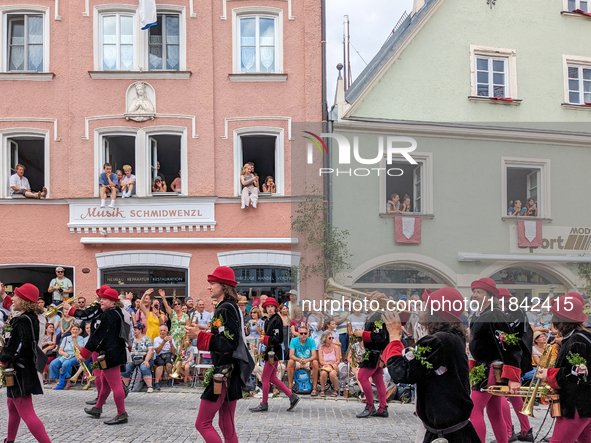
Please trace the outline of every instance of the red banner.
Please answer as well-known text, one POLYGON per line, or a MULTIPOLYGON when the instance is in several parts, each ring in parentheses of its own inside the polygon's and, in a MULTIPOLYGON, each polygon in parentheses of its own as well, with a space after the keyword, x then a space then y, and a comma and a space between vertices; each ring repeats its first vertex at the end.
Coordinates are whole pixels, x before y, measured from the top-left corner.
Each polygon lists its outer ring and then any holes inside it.
POLYGON ((538 247, 542 246, 542 220, 529 220, 525 219, 523 220, 518 220, 518 246, 521 248, 538 247))
POLYGON ((396 216, 395 219, 395 243, 402 243, 417 244, 421 243, 421 224, 422 220, 420 217, 396 216))

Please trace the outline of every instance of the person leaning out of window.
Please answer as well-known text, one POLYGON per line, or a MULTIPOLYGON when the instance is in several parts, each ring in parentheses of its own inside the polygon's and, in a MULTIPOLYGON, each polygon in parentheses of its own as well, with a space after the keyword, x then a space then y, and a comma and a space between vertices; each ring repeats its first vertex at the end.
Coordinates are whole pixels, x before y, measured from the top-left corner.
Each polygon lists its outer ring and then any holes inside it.
POLYGON ((154 178, 154 182, 152 186, 152 192, 167 192, 167 186, 164 180, 159 176, 155 176, 154 178))
POLYGON ((242 187, 241 209, 243 209, 251 204, 255 208, 257 207, 259 190, 259 177, 254 172, 254 165, 252 162, 248 162, 243 167, 240 178, 242 187))
POLYGON ((387 201, 387 203, 386 210, 387 214, 394 214, 401 213, 400 207, 401 205, 400 201, 400 197, 398 193, 394 193, 391 195, 391 199, 387 201))
POLYGON ((537 206, 533 198, 529 198, 526 203, 525 214, 526 216, 530 216, 537 217, 538 215, 538 211, 537 206))
POLYGON ((276 187, 273 176, 266 176, 265 181, 262 186, 262 191, 266 193, 276 193, 276 187))
POLYGON ((510 201, 507 215, 510 216, 523 216, 527 214, 525 213, 526 209, 522 207, 522 203, 520 200, 516 199, 515 201, 510 201))

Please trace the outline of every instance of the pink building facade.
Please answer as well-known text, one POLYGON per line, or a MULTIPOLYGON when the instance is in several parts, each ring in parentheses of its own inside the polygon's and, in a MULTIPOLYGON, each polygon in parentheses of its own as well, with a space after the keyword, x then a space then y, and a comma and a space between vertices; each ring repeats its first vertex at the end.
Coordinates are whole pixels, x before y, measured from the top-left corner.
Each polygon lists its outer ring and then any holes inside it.
POLYGON ((290 230, 292 187, 291 151, 296 123, 322 121, 321 3, 315 0, 214 0, 206 3, 193 0, 157 0, 158 24, 142 31, 137 0, 34 0, 26 6, 15 0, 4 0, 0 6, 0 132, 1 142, 0 195, 1 281, 11 287, 29 281, 46 291, 57 265, 63 266, 78 292, 91 297, 96 287, 104 283, 139 296, 147 287, 163 288, 170 295, 206 298, 206 277, 218 264, 234 267, 243 291, 258 290, 279 296, 298 284, 291 281, 290 268, 300 262, 290 230), (129 164, 137 182, 131 198, 117 197, 114 208, 100 208, 99 176, 108 161, 115 171, 129 164), (250 160, 262 181, 268 176, 275 177, 276 193, 260 193, 258 208, 241 208, 240 170, 250 160), (11 193, 10 178, 21 163, 33 191, 47 189, 46 199, 25 198, 11 193), (168 193, 154 192, 151 187, 157 174, 167 183, 168 193), (180 190, 170 188, 180 171, 180 190))

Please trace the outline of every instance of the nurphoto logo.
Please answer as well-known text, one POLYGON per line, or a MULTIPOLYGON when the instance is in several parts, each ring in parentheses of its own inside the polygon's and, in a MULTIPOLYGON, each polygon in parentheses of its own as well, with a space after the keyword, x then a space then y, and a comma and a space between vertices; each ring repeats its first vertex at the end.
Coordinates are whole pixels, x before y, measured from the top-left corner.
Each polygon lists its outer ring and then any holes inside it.
MULTIPOLYGON (((384 157, 384 148, 387 165, 392 165, 394 156, 397 155, 401 156, 411 164, 416 165, 417 163, 410 155, 417 147, 417 141, 411 137, 395 136, 379 136, 377 145, 377 155, 373 158, 362 158, 359 151, 359 136, 353 136, 353 156, 356 162, 365 165, 379 165, 384 157)), ((313 158, 314 144, 319 149, 322 155, 329 155, 328 149, 322 138, 331 138, 335 140, 338 151, 338 161, 339 165, 351 165, 351 146, 349 141, 344 135, 337 133, 321 133, 320 136, 308 131, 302 131, 310 136, 302 136, 309 141, 307 145, 307 164, 313 164, 313 158)), ((389 176, 402 176, 403 170, 399 168, 371 167, 373 168, 319 168, 319 175, 327 174, 365 176, 371 175, 373 170, 379 176, 382 171, 389 176)))

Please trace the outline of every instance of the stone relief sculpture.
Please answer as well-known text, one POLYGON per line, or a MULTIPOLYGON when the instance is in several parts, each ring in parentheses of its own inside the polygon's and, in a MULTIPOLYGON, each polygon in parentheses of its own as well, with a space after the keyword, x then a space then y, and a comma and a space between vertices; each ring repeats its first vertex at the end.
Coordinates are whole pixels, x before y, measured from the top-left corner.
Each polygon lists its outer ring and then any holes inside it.
POLYGON ((139 81, 129 86, 126 96, 126 109, 125 118, 140 122, 151 119, 153 120, 155 116, 155 92, 152 86, 145 82, 139 81))

